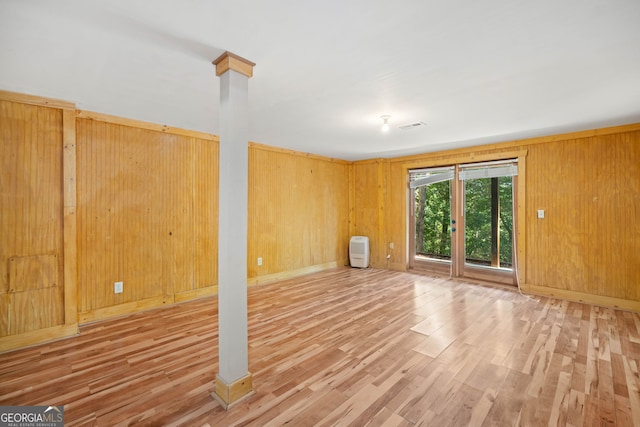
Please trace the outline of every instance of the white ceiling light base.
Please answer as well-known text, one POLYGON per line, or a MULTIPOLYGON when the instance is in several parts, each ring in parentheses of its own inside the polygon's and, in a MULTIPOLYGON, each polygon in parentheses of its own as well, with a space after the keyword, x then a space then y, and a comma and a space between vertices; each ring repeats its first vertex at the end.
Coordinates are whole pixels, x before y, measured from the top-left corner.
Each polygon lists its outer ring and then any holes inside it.
POLYGON ((388 132, 390 128, 388 121, 389 120, 391 116, 389 115, 382 115, 381 118, 383 120, 383 124, 381 129, 383 133, 384 132, 388 132))

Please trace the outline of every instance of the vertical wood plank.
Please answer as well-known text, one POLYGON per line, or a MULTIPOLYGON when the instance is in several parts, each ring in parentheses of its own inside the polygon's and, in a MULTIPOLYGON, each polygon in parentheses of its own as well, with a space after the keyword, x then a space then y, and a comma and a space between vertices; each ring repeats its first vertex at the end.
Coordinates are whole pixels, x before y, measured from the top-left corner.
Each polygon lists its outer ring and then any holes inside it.
POLYGON ((77 180, 76 173, 76 115, 74 110, 63 110, 63 155, 62 159, 63 165, 63 204, 64 208, 63 217, 63 262, 64 268, 63 272, 64 288, 64 325, 73 325, 78 323, 77 312, 77 245, 76 184, 77 180))
POLYGON ((386 257, 388 253, 388 243, 385 232, 386 214, 386 199, 385 195, 387 191, 387 182, 389 166, 388 162, 381 158, 378 162, 378 192, 377 196, 378 204, 378 229, 375 239, 382 244, 374 246, 374 252, 372 252, 372 265, 375 265, 379 268, 388 268, 389 263, 386 257))
POLYGON ((375 161, 359 162, 354 165, 355 211, 356 211, 355 230, 355 234, 369 237, 371 255, 370 262, 373 267, 378 268, 383 267, 379 259, 379 255, 384 249, 384 242, 380 241, 380 237, 381 189, 380 177, 381 173, 379 161, 375 161))
POLYGON ((356 192, 355 181, 355 175, 353 163, 348 166, 349 190, 349 237, 355 235, 356 212, 355 209, 355 196, 356 192))

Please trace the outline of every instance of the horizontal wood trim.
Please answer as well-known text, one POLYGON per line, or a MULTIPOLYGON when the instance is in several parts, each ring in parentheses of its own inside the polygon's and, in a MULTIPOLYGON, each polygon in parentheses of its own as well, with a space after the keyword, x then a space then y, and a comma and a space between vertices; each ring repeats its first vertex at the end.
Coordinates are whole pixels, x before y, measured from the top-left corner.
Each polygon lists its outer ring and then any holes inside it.
POLYGON ((76 107, 74 103, 66 101, 54 99, 31 95, 23 94, 0 90, 0 100, 20 103, 41 106, 70 110, 75 110, 76 107))
POLYGON ((378 165, 377 164, 390 161, 395 159, 375 158, 370 159, 360 160, 352 162, 354 164, 361 165, 374 164, 378 165))
POLYGON ((480 152, 521 147, 521 146, 563 141, 565 140, 576 139, 615 134, 626 132, 631 132, 640 130, 640 123, 632 124, 603 128, 586 130, 561 134, 538 137, 527 139, 521 139, 467 147, 463 147, 449 150, 430 152, 393 158, 388 160, 391 162, 398 162, 403 163, 433 157, 445 157, 459 155, 466 155, 475 151, 480 152))
POLYGON ((248 280, 248 285, 252 286, 270 283, 282 280, 290 279, 308 274, 343 266, 348 265, 348 260, 344 260, 343 262, 333 262, 307 267, 300 269, 255 277, 248 280))
POLYGON ((612 297, 598 295, 574 291, 552 288, 529 284, 520 284, 520 291, 536 295, 562 299, 572 301, 590 304, 598 306, 613 308, 631 311, 640 312, 640 301, 636 301, 612 297))
POLYGON ((2 337, 0 337, 0 353, 20 348, 22 348, 55 340, 79 335, 78 323, 73 323, 71 324, 61 325, 32 331, 20 334, 2 337))
POLYGON ((175 303, 178 303, 188 301, 218 294, 218 285, 209 287, 192 290, 180 292, 174 295, 175 303))
POLYGON ((340 159, 322 156, 304 152, 289 149, 262 144, 254 142, 249 142, 249 148, 257 149, 261 150, 287 154, 305 157, 311 159, 321 160, 331 162, 343 164, 352 164, 353 162, 348 161, 340 159))
POLYGON ((86 312, 79 313, 79 323, 83 324, 96 321, 135 313, 141 311, 147 310, 160 307, 174 303, 174 298, 171 296, 161 296, 117 305, 93 310, 86 312))
POLYGON ((131 119, 94 112, 82 110, 78 110, 77 117, 85 119, 103 122, 159 132, 176 135, 191 137, 219 142, 219 137, 215 135, 207 133, 168 126, 154 123, 131 119))

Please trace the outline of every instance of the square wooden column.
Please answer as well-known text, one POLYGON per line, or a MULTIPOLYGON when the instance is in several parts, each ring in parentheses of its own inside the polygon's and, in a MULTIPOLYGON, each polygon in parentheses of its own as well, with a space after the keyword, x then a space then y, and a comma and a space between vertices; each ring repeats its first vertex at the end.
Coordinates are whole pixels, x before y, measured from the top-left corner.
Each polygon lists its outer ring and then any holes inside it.
POLYGON ((234 404, 253 393, 252 378, 248 370, 247 254, 248 185, 248 80, 251 76, 254 63, 227 52, 213 62, 216 67, 216 73, 220 78, 220 135, 218 276, 219 346, 219 371, 216 378, 216 384, 213 396, 227 409, 234 404))

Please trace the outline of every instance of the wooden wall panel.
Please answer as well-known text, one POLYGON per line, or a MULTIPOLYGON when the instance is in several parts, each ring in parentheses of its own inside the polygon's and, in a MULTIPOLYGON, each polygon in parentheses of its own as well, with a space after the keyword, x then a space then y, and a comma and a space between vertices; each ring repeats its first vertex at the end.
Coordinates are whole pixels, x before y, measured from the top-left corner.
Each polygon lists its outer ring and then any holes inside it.
POLYGON ((249 151, 249 209, 247 270, 250 282, 257 282, 256 278, 265 277, 275 278, 279 273, 307 271, 319 266, 333 265, 343 265, 348 257, 349 223, 349 163, 259 145, 251 143, 249 151), (262 266, 257 265, 257 257, 262 257, 262 266))
POLYGON ((533 146, 529 150, 527 179, 529 215, 527 222, 528 243, 527 247, 528 269, 527 282, 541 286, 611 297, 640 301, 638 286, 640 282, 640 229, 640 132, 634 132, 570 140, 533 146), (545 209, 545 219, 536 219, 536 209, 545 209))
POLYGON ((407 177, 402 168, 398 164, 390 163, 386 197, 386 217, 389 218, 385 222, 385 232, 387 237, 388 243, 393 243, 393 249, 390 247, 386 248, 390 256, 389 267, 393 269, 404 270, 407 264, 407 248, 406 239, 398 239, 398 236, 402 236, 406 235, 407 201, 408 190, 407 189, 407 177))
POLYGON ((58 286, 59 274, 57 255, 47 255, 21 256, 9 257, 9 269, 8 293, 19 292, 26 292, 39 289, 50 288, 58 286))
MULTIPOLYGON (((77 258, 78 293, 77 308, 86 321, 212 293, 217 289, 218 139, 203 134, 83 112, 76 113, 71 104, 0 92, 0 339, 16 338, 6 345, 0 340, 0 350, 73 333, 76 319, 64 319, 66 313, 76 312, 63 304, 74 301, 74 295, 64 296, 64 285, 75 291, 75 282, 62 279, 75 273, 75 265, 65 264, 64 243, 77 258), (124 294, 113 294, 113 281, 124 281, 124 294), (77 178, 77 193, 68 184, 77 178), (75 215, 74 221, 62 218, 75 215)), ((525 252, 526 273, 521 279, 526 289, 547 294, 633 308, 640 307, 640 267, 640 124, 391 159, 380 159, 352 163, 250 143, 248 277, 250 283, 342 264, 348 260, 348 240, 353 233, 371 237, 373 267, 403 269, 406 265, 406 168, 461 161, 482 161, 514 150, 527 151, 525 252), (545 209, 545 220, 536 219, 536 209, 545 209), (263 266, 257 266, 256 258, 262 257, 263 266)))
MULTIPOLYGON (((433 153, 390 159, 388 191, 386 195, 386 241, 401 242, 401 248, 391 255, 397 260, 390 265, 398 269, 404 269, 407 261, 406 244, 406 168, 449 164, 465 161, 484 161, 515 150, 527 153, 526 158, 524 257, 527 272, 521 277, 522 287, 529 291, 634 309, 640 306, 640 270, 638 260, 640 249, 640 125, 605 129, 433 153), (537 209, 545 209, 545 219, 537 219, 537 209)), ((354 163, 357 192, 373 195, 377 172, 370 161, 354 163)), ((356 221, 364 232, 370 232, 374 225, 366 222, 375 209, 362 197, 356 204, 356 221)))
POLYGON ((21 334, 64 324, 64 307, 62 274, 63 268, 62 143, 62 110, 10 101, 0 100, 0 230, 0 333, 0 337, 21 334))
MULTIPOLYGON (((207 141, 199 139, 193 139, 194 153, 192 160, 194 176, 194 254, 195 260, 193 290, 217 286, 218 280, 218 260, 217 256, 218 238, 218 193, 219 183, 218 179, 219 151, 219 145, 217 141, 207 141)), ((185 286, 181 291, 190 291, 185 286)))
POLYGON ((384 219, 383 213, 384 205, 384 199, 380 197, 384 187, 383 178, 384 180, 383 160, 375 160, 373 161, 357 162, 354 166, 355 210, 355 235, 361 235, 369 238, 371 251, 370 258, 370 264, 372 267, 381 268, 386 265, 386 260, 381 259, 381 255, 385 250, 385 240, 380 226, 384 219))
POLYGON ((80 118, 77 124, 78 186, 78 216, 79 312, 85 313, 112 306, 125 305, 136 308, 138 303, 145 300, 172 302, 174 294, 216 285, 217 243, 217 170, 217 142, 103 121, 80 118), (124 281, 124 293, 114 294, 115 281, 124 281))
POLYGON ((7 305, 5 309, 3 317, 6 316, 8 320, 6 327, 2 332, 4 336, 12 336, 40 330, 63 324, 63 294, 61 286, 38 289, 28 291, 11 293, 7 294, 7 305))

